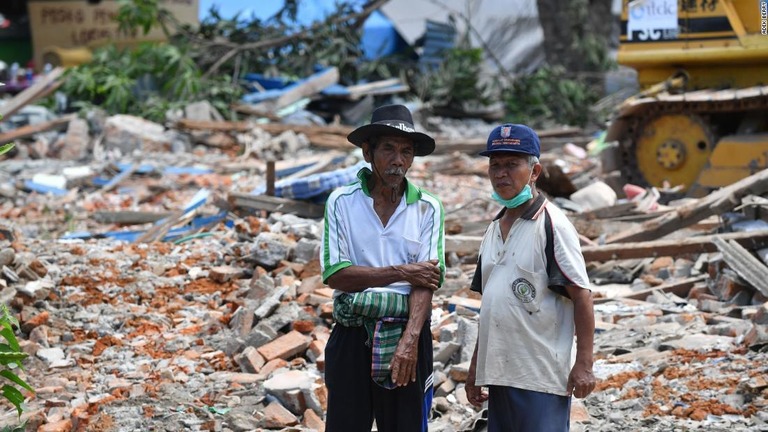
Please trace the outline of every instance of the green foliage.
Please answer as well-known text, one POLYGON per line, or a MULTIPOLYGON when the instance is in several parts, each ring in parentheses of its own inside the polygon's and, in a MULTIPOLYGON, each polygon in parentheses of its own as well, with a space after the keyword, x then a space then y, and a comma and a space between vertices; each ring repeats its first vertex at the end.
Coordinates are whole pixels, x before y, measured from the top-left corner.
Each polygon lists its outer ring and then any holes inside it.
POLYGON ((588 70, 605 71, 617 69, 617 62, 610 56, 609 51, 604 42, 599 38, 592 34, 586 34, 581 40, 581 46, 579 50, 583 53, 588 70))
POLYGON ((572 0, 563 4, 563 13, 557 16, 561 19, 554 25, 565 28, 558 33, 558 37, 563 38, 567 33, 568 44, 562 44, 566 49, 560 52, 556 59, 548 52, 549 63, 564 66, 569 70, 588 71, 594 72, 607 70, 616 66, 610 55, 609 48, 609 41, 603 29, 595 29, 596 14, 601 10, 597 4, 610 5, 604 1, 598 2, 587 0, 572 0))
POLYGON ((5 339, 6 343, 0 343, 0 365, 3 367, 0 370, 0 376, 10 382, 3 385, 0 389, 4 397, 16 407, 19 417, 23 411, 21 405, 24 401, 24 397, 20 390, 14 386, 15 385, 32 392, 34 392, 33 388, 15 374, 12 369, 22 369, 22 362, 28 355, 21 350, 14 333, 13 326, 18 327, 19 323, 4 304, 0 304, 0 335, 5 339))
POLYGON ((72 98, 79 101, 80 106, 98 105, 111 113, 125 113, 137 115, 156 121, 163 121, 166 109, 179 107, 196 100, 209 99, 218 109, 227 110, 231 102, 237 100, 241 93, 225 78, 206 80, 202 79, 200 70, 191 58, 175 45, 145 43, 134 49, 119 49, 112 45, 96 51, 92 62, 69 70, 62 89, 72 98))
POLYGON ((544 67, 532 74, 518 77, 507 90, 503 92, 508 118, 514 122, 527 124, 537 127, 546 127, 548 122, 554 121, 558 124, 585 126, 591 120, 588 108, 598 100, 598 93, 586 83, 568 76, 562 67, 544 67))
MULTIPOLYGON (((0 155, 7 153, 13 149, 15 145, 14 143, 5 143, 7 144, 0 145, 0 155)), ((1 86, 5 84, 0 83, 0 87, 1 86)), ((2 116, 0 116, 0 120, 2 120, 2 116)))
POLYGON ((118 25, 118 31, 124 34, 136 35, 139 29, 145 35, 149 33, 154 26, 162 25, 161 17, 166 16, 166 11, 159 7, 158 0, 118 0, 119 8, 117 17, 118 25))
POLYGON ((426 71, 418 75, 415 81, 418 95, 424 101, 430 103, 434 106, 461 109, 468 103, 484 104, 488 102, 488 96, 489 86, 482 81, 481 74, 484 56, 481 48, 457 47, 445 51, 443 62, 434 71, 426 71))

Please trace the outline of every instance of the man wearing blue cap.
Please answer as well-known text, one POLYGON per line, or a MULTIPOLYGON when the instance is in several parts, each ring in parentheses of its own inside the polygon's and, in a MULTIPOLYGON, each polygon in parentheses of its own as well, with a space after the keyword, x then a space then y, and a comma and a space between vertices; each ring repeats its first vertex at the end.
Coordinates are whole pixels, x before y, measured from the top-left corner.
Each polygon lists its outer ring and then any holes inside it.
POLYGON ((439 199, 407 180, 405 175, 416 157, 431 154, 435 147, 434 139, 414 129, 411 112, 404 105, 388 105, 375 109, 370 124, 359 127, 347 136, 349 141, 362 148, 365 159, 372 167, 360 169, 357 181, 334 190, 327 199, 320 260, 324 282, 335 289, 333 315, 335 323, 325 350, 325 378, 328 395, 326 426, 328 432, 370 432, 374 419, 379 432, 426 432, 432 400, 433 378, 432 338, 430 330, 431 293, 442 285, 444 272, 444 211, 439 199))
POLYGON ((539 138, 533 130, 524 125, 504 124, 495 128, 488 137, 486 150, 479 154, 490 157, 488 171, 493 190, 492 198, 504 207, 487 229, 480 248, 472 289, 482 294, 479 335, 470 366, 466 389, 469 401, 478 407, 488 400, 488 432, 564 432, 569 430, 570 396, 584 398, 594 389, 595 379, 592 372, 594 320, 592 297, 577 232, 565 215, 536 190, 535 183, 542 171, 539 138))

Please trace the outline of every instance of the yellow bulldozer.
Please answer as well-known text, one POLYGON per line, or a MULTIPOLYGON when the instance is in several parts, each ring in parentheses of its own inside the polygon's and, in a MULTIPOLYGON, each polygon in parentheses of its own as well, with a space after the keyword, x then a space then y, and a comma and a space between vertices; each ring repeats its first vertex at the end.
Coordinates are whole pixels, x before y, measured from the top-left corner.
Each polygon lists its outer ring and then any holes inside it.
POLYGON ((637 71, 641 92, 622 103, 613 116, 604 140, 615 143, 602 152, 603 171, 614 173, 614 185, 627 183, 664 188, 673 188, 689 196, 701 196, 768 167, 768 0, 623 0, 618 62, 637 71))

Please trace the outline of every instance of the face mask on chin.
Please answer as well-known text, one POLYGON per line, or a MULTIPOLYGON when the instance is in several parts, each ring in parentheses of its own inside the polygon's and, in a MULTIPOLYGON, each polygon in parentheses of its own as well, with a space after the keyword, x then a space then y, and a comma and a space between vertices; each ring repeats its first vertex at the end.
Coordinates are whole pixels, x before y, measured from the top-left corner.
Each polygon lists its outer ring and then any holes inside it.
POLYGON ((533 172, 532 170, 528 181, 521 191, 514 197, 510 199, 505 199, 498 195, 498 194, 495 190, 491 196, 496 202, 503 206, 507 208, 516 208, 520 206, 529 200, 533 197, 532 190, 530 184, 532 177, 533 172))
POLYGON ((504 199, 501 197, 494 191, 491 196, 495 201, 507 208, 516 208, 523 204, 532 198, 532 191, 530 185, 526 184, 524 188, 514 197, 510 199, 504 199))

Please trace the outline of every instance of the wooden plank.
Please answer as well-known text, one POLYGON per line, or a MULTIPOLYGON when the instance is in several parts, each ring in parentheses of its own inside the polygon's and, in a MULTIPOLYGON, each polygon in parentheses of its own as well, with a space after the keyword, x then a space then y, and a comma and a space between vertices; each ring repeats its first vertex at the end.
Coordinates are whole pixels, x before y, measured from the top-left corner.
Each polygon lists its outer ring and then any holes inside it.
POLYGON ((135 163, 123 170, 111 179, 100 189, 98 193, 102 193, 110 191, 113 189, 121 182, 132 175, 139 168, 139 164, 135 163))
MULTIPOLYGON (((622 243, 582 247, 582 253, 586 261, 603 261, 667 256, 678 256, 684 254, 716 252, 718 248, 714 242, 717 239, 728 241, 735 241, 739 244, 750 249, 758 249, 768 246, 768 230, 753 232, 742 232, 701 236, 676 240, 665 240, 631 243, 622 243)), ((449 241, 446 237, 446 250, 449 241)))
MULTIPOLYGON (((349 92, 348 98, 352 99, 357 99, 371 92, 400 84, 403 82, 398 78, 392 78, 368 83, 350 86, 346 87, 349 92)), ((407 87, 405 87, 406 91, 407 87)))
POLYGON ((76 118, 76 114, 70 114, 50 121, 27 125, 14 129, 4 133, 0 134, 0 145, 19 139, 26 138, 42 132, 64 129, 64 127, 68 125, 70 121, 76 118))
POLYGON ((346 136, 342 136, 334 134, 324 133, 319 134, 307 135, 308 138, 312 146, 328 150, 334 150, 351 152, 357 148, 347 140, 346 136))
POLYGON ((48 93, 48 88, 54 85, 64 72, 66 70, 61 67, 56 67, 47 74, 39 77, 38 81, 15 96, 11 99, 0 106, 0 118, 5 118, 15 113, 25 106, 48 93))
POLYGON ((272 197, 264 195, 255 195, 246 193, 232 192, 228 196, 228 200, 231 206, 251 209, 294 214, 301 217, 314 218, 321 218, 324 214, 324 206, 301 201, 297 201, 279 197, 272 197))
POLYGON ((150 243, 162 240, 172 227, 178 225, 185 223, 192 219, 196 211, 185 212, 184 210, 177 210, 167 217, 164 222, 155 225, 137 238, 134 243, 150 243))
POLYGON ((315 74, 289 87, 276 99, 263 102, 254 105, 253 108, 258 111, 274 112, 306 97, 312 96, 318 93, 327 87, 338 82, 339 78, 339 70, 335 67, 331 67, 323 71, 315 74))
POLYGON ((704 280, 709 276, 705 275, 699 275, 701 276, 692 277, 662 285, 652 288, 639 291, 630 295, 608 298, 597 298, 593 299, 593 304, 599 304, 617 300, 632 299, 645 301, 646 298, 656 292, 672 293, 682 298, 686 298, 691 288, 696 284, 704 280))
POLYGON ((271 196, 275 196, 275 180, 276 176, 275 171, 275 160, 268 160, 266 163, 266 195, 271 196))
MULTIPOLYGON (((434 154, 438 155, 443 154, 450 154, 454 152, 458 152, 470 154, 475 154, 486 149, 487 142, 487 138, 449 138, 437 136, 435 138, 438 144, 435 149, 434 154)), ((540 138, 542 152, 550 151, 559 148, 568 143, 572 143, 583 147, 594 139, 588 136, 584 136, 562 137, 556 136, 550 137, 540 138)))
POLYGON ((637 214, 636 209, 638 205, 634 202, 626 202, 618 204, 612 206, 599 208, 585 212, 573 215, 573 217, 583 219, 611 219, 623 216, 633 215, 632 216, 637 214))
MULTIPOLYGON (((328 158, 335 158, 347 154, 342 152, 325 152, 325 153, 307 157, 295 157, 288 160, 279 160, 275 162, 275 168, 278 174, 282 171, 290 169, 298 166, 313 165, 324 162, 328 158)), ((225 174, 236 173, 242 171, 258 171, 262 173, 266 171, 266 163, 261 160, 252 159, 243 161, 234 161, 217 165, 213 167, 218 174, 225 174)), ((291 178, 295 173, 289 176, 281 177, 279 179, 291 178)))
POLYGON ((314 164, 292 174, 284 177, 280 179, 281 181, 292 180, 305 177, 325 170, 333 161, 339 155, 334 152, 334 154, 329 155, 322 157, 314 164))
MULTIPOLYGON (((586 261, 603 261, 648 258, 663 256, 677 256, 683 254, 715 252, 719 250, 713 242, 713 238, 717 237, 727 240, 733 240, 749 249, 756 249, 768 247, 768 231, 756 231, 703 236, 677 240, 664 240, 645 242, 627 243, 593 246, 582 246, 582 253, 586 261)), ((473 254, 478 252, 483 236, 461 235, 446 235, 445 240, 445 249, 447 253, 454 252, 460 254, 473 254)))
POLYGON ((476 310, 480 310, 481 306, 481 300, 474 299, 453 295, 448 300, 448 304, 451 305, 460 306, 471 309, 476 310))
POLYGON ((694 224, 714 214, 721 214, 731 210, 738 205, 743 197, 750 194, 761 195, 768 191, 768 168, 712 193, 708 196, 682 206, 664 215, 646 222, 631 230, 610 237, 606 243, 617 243, 654 240, 680 229, 694 224))
POLYGON ((450 235, 445 237, 445 250, 447 254, 453 252, 459 254, 476 254, 479 250, 480 245, 482 241, 482 236, 456 235, 450 235))
POLYGON ((114 212, 102 211, 100 212, 96 212, 90 217, 94 220, 100 223, 108 223, 126 225, 153 223, 158 221, 171 215, 171 213, 143 212, 137 211, 116 211, 114 212))
POLYGON ((724 240, 716 237, 715 243, 723 255, 724 259, 729 266, 761 293, 764 297, 768 297, 768 267, 745 248, 733 240, 724 240))
POLYGON ((393 78, 345 87, 341 90, 332 89, 332 91, 322 92, 325 97, 355 101, 365 96, 372 95, 386 95, 407 92, 410 88, 398 78, 393 78))
POLYGON ((557 137, 570 136, 585 136, 586 134, 582 128, 577 127, 565 126, 567 127, 552 128, 550 129, 536 130, 536 134, 541 138, 557 137))
POLYGON ((265 111, 262 109, 258 109, 251 105, 243 103, 236 103, 231 105, 231 109, 236 112, 247 115, 263 118, 267 118, 272 121, 280 121, 280 118, 273 113, 265 111))
MULTIPOLYGON (((333 134, 343 136, 345 141, 348 134, 352 132, 355 128, 347 126, 335 125, 328 125, 324 126, 316 125, 297 125, 277 123, 265 123, 263 124, 256 124, 255 127, 259 128, 273 135, 277 135, 286 131, 290 130, 296 133, 302 133, 308 136, 315 134, 333 134)), ((347 142, 348 145, 354 147, 352 144, 347 142)))
POLYGON ((217 121, 203 120, 181 119, 174 124, 177 129, 196 130, 202 130, 218 132, 247 132, 252 130, 255 126, 251 122, 243 121, 217 121))

